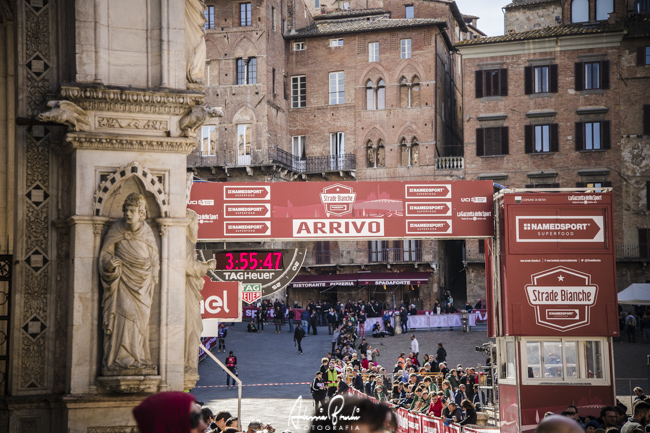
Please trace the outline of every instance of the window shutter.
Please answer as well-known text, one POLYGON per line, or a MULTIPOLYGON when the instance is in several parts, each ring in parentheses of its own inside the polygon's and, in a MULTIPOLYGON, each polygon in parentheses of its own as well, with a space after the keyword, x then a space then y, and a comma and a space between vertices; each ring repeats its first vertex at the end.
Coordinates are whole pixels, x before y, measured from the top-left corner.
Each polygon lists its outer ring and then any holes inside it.
POLYGON ((524 68, 525 88, 525 94, 528 95, 533 93, 533 67, 529 66, 528 66, 524 68))
POLYGON ((579 151, 583 150, 584 146, 584 129, 583 122, 576 122, 575 125, 575 151, 579 151))
POLYGON ((608 61, 602 61, 601 64, 601 89, 609 89, 610 87, 610 62, 608 61))
POLYGON ((557 124, 551 124, 550 127, 550 152, 559 152, 559 125, 557 124))
POLYGON ((551 65, 550 66, 550 92, 553 93, 557 93, 558 91, 558 83, 559 79, 558 72, 558 66, 557 64, 553 64, 551 65))
POLYGON ((650 135, 650 105, 644 105, 643 108, 643 135, 650 135))
POLYGON ((500 81, 501 79, 500 88, 500 96, 507 96, 508 94, 508 70, 506 69, 501 69, 500 72, 500 81))
POLYGON ((579 62, 575 64, 575 89, 576 91, 580 91, 584 90, 583 79, 583 63, 579 62))
POLYGON ((368 261, 369 263, 373 262, 373 254, 372 245, 372 241, 368 241, 368 261))
POLYGON ((482 98, 483 96, 483 71, 481 70, 477 70, 479 71, 475 71, 475 86, 476 98, 482 98))
POLYGON ((509 140, 508 135, 508 127, 502 127, 501 130, 501 155, 505 155, 509 154, 509 150, 508 141, 509 140))
POLYGON ((611 147, 611 138, 610 125, 610 121, 603 121, 601 124, 601 132, 602 136, 601 138, 602 148, 605 149, 610 149, 611 147))
POLYGON ((643 66, 647 63, 645 63, 646 59, 645 52, 645 46, 640 46, 638 47, 637 48, 637 66, 643 66))
POLYGON ((479 156, 483 156, 484 154, 484 130, 481 128, 477 128, 476 131, 476 155, 479 156))
POLYGON ((525 153, 528 154, 533 153, 533 130, 534 126, 532 125, 525 125, 525 153))

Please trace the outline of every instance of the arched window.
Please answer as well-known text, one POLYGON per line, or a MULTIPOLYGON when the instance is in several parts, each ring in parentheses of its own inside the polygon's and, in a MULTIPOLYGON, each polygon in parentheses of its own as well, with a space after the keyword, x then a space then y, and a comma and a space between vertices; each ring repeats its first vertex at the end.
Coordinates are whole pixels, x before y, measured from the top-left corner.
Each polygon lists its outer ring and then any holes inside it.
POLYGON ((377 105, 377 110, 381 110, 385 109, 385 83, 383 79, 379 79, 377 89, 377 99, 376 97, 377 105))
POLYGON ((400 153, 401 165, 404 166, 409 166, 410 156, 410 145, 407 141, 405 137, 400 140, 400 153))
POLYGON ((385 148, 384 144, 382 140, 379 140, 377 148, 377 154, 376 167, 381 168, 381 167, 385 167, 385 148))
POLYGON ((400 107, 405 108, 410 107, 410 86, 405 76, 400 79, 400 107))
POLYGON ((609 13, 614 12, 614 0, 596 0, 596 20, 601 21, 609 20, 609 13))
POLYGON ((411 102, 410 106, 415 107, 420 106, 420 81, 418 77, 414 76, 412 81, 411 88, 411 102))
POLYGON ((589 21, 589 0, 573 0, 571 7, 571 19, 572 23, 580 23, 589 21))
POLYGON ((366 84, 366 98, 367 110, 374 110, 375 108, 374 92, 373 88, 373 84, 371 80, 367 80, 369 81, 366 84))
POLYGON ((417 137, 413 137, 412 142, 411 140, 410 159, 410 165, 418 165, 419 163, 419 143, 417 137))
POLYGON ((376 149, 373 145, 372 141, 368 140, 366 144, 367 158, 367 167, 370 168, 375 168, 376 166, 377 154, 376 149))
POLYGON ((368 168, 378 168, 385 167, 385 149, 384 145, 383 140, 379 139, 377 145, 373 144, 371 140, 368 140, 366 144, 367 158, 367 164, 368 168))

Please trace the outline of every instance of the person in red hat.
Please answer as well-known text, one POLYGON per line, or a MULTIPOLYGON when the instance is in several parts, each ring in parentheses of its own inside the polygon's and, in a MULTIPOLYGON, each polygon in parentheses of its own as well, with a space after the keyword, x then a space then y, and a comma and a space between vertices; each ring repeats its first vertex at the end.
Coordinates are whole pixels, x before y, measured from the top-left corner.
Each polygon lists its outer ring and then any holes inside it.
POLYGON ((133 409, 133 414, 141 433, 202 433, 207 429, 207 425, 201 415, 200 407, 196 403, 195 398, 190 394, 182 392, 164 392, 149 396, 133 409))

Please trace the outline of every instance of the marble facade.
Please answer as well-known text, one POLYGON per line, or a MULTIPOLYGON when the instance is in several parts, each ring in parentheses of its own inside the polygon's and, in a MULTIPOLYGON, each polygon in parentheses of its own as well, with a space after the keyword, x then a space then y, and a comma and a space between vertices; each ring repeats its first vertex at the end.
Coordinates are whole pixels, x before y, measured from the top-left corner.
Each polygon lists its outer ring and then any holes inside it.
MULTIPOLYGON (((12 362, 0 362, 0 432, 131 432, 136 424, 130 411, 149 392, 192 388, 197 377, 186 378, 183 342, 185 338, 186 236, 186 156, 197 144, 180 119, 202 106, 204 98, 195 67, 188 83, 185 57, 186 3, 168 0, 42 0, 0 0, 0 247, 0 254, 10 255, 12 262, 9 305, 12 321, 0 324, 0 331, 9 329, 9 338, 0 344, 0 357, 6 352, 12 362), (96 262, 108 227, 121 216, 123 199, 133 191, 145 196, 149 223, 156 239, 161 266, 159 282, 155 285, 149 325, 149 343, 152 361, 158 369, 108 375, 102 372, 101 286, 96 262)), ((188 126, 194 128, 216 111, 201 107, 205 115, 188 126)), ((202 27, 191 29, 194 40, 202 27)))

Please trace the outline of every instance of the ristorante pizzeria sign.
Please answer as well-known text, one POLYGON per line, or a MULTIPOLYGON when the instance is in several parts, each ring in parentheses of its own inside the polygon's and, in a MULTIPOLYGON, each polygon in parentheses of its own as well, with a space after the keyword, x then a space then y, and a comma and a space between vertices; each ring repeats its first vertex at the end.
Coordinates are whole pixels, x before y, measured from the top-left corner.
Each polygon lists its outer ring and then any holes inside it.
POLYGON ((446 238, 484 238, 493 236, 493 187, 491 181, 433 182, 290 182, 266 183, 196 183, 192 186, 191 197, 188 207, 199 214, 199 238, 204 241, 229 240, 251 241, 270 240, 315 240, 328 238, 349 239, 395 239, 433 237, 446 238))

